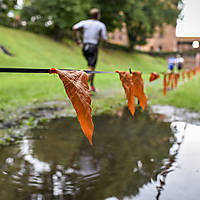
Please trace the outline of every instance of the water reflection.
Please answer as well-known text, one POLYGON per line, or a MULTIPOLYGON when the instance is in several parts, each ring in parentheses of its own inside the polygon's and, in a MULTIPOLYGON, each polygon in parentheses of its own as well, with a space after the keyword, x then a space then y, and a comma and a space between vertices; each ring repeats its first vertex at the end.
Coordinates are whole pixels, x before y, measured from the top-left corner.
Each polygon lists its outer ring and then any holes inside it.
POLYGON ((102 115, 94 118, 95 129, 94 138, 94 147, 91 147, 85 137, 80 135, 80 128, 76 119, 68 118, 52 121, 47 128, 34 130, 32 136, 22 141, 20 144, 8 147, 1 150, 0 165, 0 197, 7 200, 20 199, 72 199, 85 200, 91 199, 100 200, 104 199, 109 200, 124 199, 153 199, 157 196, 158 200, 166 189, 166 181, 173 170, 177 168, 178 163, 177 161, 184 134, 179 138, 185 129, 185 124, 182 122, 182 129, 175 124, 166 123, 160 122, 158 117, 153 116, 153 118, 146 113, 138 111, 133 119, 126 108, 119 116, 102 115), (152 191, 152 198, 146 197, 145 189, 152 191), (170 130, 172 129, 175 134, 170 130))

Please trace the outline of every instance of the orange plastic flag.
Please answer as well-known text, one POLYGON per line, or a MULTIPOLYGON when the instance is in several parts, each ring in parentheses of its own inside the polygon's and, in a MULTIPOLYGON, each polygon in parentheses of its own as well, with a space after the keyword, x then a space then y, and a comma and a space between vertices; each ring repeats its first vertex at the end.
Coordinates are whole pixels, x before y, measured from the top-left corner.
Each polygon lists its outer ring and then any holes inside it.
POLYGON ((149 82, 151 82, 159 78, 160 76, 158 73, 154 72, 152 73, 151 74, 149 80, 149 82))
POLYGON ((197 71, 196 66, 192 71, 193 75, 195 76, 197 71))
POLYGON ((182 75, 182 79, 185 80, 185 72, 183 70, 182 75))
POLYGON ((134 116, 135 110, 135 106, 134 97, 131 93, 131 89, 133 84, 131 78, 131 76, 129 72, 121 72, 117 71, 115 72, 119 73, 120 79, 122 83, 122 85, 124 89, 126 96, 126 97, 128 101, 128 107, 132 115, 134 116))
POLYGON ((142 77, 142 73, 140 72, 133 72, 132 76, 133 86, 131 89, 131 94, 132 92, 134 96, 138 98, 139 103, 143 110, 144 110, 147 103, 147 98, 144 92, 144 86, 142 77))
POLYGON ((85 72, 81 71, 69 71, 59 70, 52 68, 49 73, 57 73, 64 84, 65 90, 69 98, 70 99, 77 114, 77 117, 83 131, 83 132, 88 139, 90 143, 91 144, 92 144, 92 140, 93 132, 94 127, 92 119, 91 100, 91 95, 89 90, 88 81, 88 76, 85 72))
POLYGON ((168 73, 167 76, 168 74, 168 78, 167 85, 166 85, 168 89, 170 82, 171 84, 172 73, 168 73))
POLYGON ((175 84, 175 88, 177 88, 178 84, 179 77, 180 77, 179 73, 175 73, 174 76, 175 84))
POLYGON ((190 81, 191 76, 190 72, 192 71, 187 71, 186 74, 187 72, 187 76, 190 81))
POLYGON ((147 103, 147 98, 144 92, 143 80, 142 79, 141 72, 134 72, 131 74, 128 72, 121 72, 117 71, 115 72, 119 73, 120 79, 122 83, 122 85, 125 91, 127 100, 128 100, 128 107, 132 115, 134 115, 135 111, 135 106, 134 97, 137 97, 138 100, 140 105, 142 108, 144 110, 147 103))
POLYGON ((166 92, 167 84, 167 75, 168 74, 164 73, 163 86, 164 84, 163 91, 163 95, 166 96, 166 92))
POLYGON ((171 74, 171 88, 174 89, 174 74, 171 74))

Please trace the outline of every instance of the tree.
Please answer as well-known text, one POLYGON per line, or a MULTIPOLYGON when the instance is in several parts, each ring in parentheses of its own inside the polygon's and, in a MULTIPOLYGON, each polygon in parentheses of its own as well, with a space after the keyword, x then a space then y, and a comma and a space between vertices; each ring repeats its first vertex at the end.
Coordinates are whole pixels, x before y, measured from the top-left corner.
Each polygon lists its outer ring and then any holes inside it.
POLYGON ((175 25, 175 24, 180 12, 180 10, 178 10, 178 4, 181 3, 181 0, 170 0, 166 1, 160 0, 142 0, 144 1, 136 0, 127 0, 127 3, 126 3, 123 11, 124 15, 124 20, 127 26, 127 30, 129 38, 130 45, 129 48, 132 49, 135 45, 140 44, 145 44, 147 38, 152 36, 156 29, 158 27, 162 28, 163 24, 171 24, 175 25))
POLYGON ((81 1, 79 0, 56 0, 52 1, 46 0, 32 0, 29 4, 28 6, 24 6, 24 7, 21 14, 21 19, 26 21, 27 23, 27 27, 35 32, 43 32, 47 33, 52 34, 57 38, 61 37, 62 33, 63 35, 63 30, 70 29, 71 27, 82 15, 81 8, 80 10, 81 5, 81 1))
POLYGON ((155 31, 157 27, 161 27, 165 24, 175 24, 181 10, 177 8, 182 4, 182 0, 169 0, 167 1, 161 0, 108 0, 110 1, 104 0, 56 0, 52 1, 46 0, 29 0, 28 5, 23 8, 21 18, 27 22, 27 27, 32 30, 36 32, 43 32, 52 34, 58 38, 62 37, 63 33, 66 33, 66 29, 70 30, 73 24, 80 20, 88 18, 89 14, 89 10, 94 7, 100 8, 101 14, 101 20, 106 24, 108 31, 112 31, 116 28, 122 27, 121 26, 124 21, 126 23, 130 44, 129 48, 132 49, 135 45, 140 44, 145 44, 147 38, 152 36, 155 31))
POLYGON ((8 25, 10 22, 10 18, 9 20, 8 15, 9 11, 14 10, 16 5, 17 5, 17 0, 0 0, 0 24, 4 25, 8 25))
POLYGON ((179 15, 181 10, 177 8, 182 4, 182 0, 170 0, 166 1, 162 0, 114 0, 107 1, 103 0, 94 0, 92 5, 99 7, 101 10, 102 15, 102 19, 107 26, 109 30, 113 30, 113 28, 119 27, 122 23, 122 21, 126 23, 129 40, 130 44, 129 48, 132 49, 135 45, 140 44, 145 44, 147 37, 151 37, 157 27, 162 27, 164 23, 171 24, 175 25, 177 19, 179 15))

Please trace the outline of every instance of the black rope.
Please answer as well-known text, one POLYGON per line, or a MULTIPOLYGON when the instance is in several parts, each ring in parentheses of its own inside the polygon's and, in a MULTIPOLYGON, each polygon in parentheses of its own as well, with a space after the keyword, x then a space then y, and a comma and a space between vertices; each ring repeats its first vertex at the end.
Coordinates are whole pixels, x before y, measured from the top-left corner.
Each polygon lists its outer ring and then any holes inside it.
MULTIPOLYGON (((40 68, 4 68, 0 67, 0 74, 1 72, 18 73, 50 73, 50 69, 40 68)), ((85 73, 92 74, 110 74, 115 73, 117 72, 101 71, 97 71, 83 70, 85 73)), ((80 71, 82 70, 71 69, 61 69, 59 70, 72 71, 80 71)), ((145 74, 150 74, 153 72, 149 72, 148 71, 144 72, 141 73, 145 74)), ((155 72, 158 74, 163 74, 167 72, 165 72, 155 72)), ((129 72, 132 73, 131 68, 129 68, 129 72)))
MULTIPOLYGON (((0 68, 0 72, 18 73, 50 73, 50 69, 40 69, 34 68, 36 69, 30 68, 0 68)), ((98 71, 82 70, 85 72, 89 74, 104 73, 116 73, 114 72, 110 72, 98 71)), ((59 70, 74 71, 79 71, 81 70, 69 69, 61 69, 59 70)))

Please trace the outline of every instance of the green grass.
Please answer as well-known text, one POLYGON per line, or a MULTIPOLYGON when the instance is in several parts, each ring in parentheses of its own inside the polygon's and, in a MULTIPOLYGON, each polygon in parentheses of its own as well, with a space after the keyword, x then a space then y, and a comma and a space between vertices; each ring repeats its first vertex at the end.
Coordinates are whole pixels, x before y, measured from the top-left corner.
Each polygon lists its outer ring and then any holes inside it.
MULTIPOLYGON (((24 67, 47 68, 56 67, 61 68, 65 67, 77 69, 86 69, 86 62, 81 53, 81 49, 72 42, 68 41, 66 45, 53 41, 52 39, 27 32, 5 28, 0 26, 0 45, 4 45, 14 56, 10 57, 0 52, 0 67, 24 67)), ((0 109, 5 110, 11 110, 13 111, 21 107, 31 105, 37 102, 56 100, 65 100, 66 97, 62 83, 56 75, 42 74, 22 74, 0 73, 0 109)), ((99 54, 98 63, 96 70, 109 71, 121 70, 122 71, 127 71, 130 66, 132 70, 147 71, 164 71, 166 67, 166 64, 164 60, 160 58, 154 58, 147 55, 135 53, 129 53, 115 50, 101 49, 99 54)), ((97 108, 108 105, 104 99, 107 99, 108 104, 116 103, 117 99, 125 98, 122 90, 121 83, 117 74, 100 74, 95 77, 96 86, 99 90, 99 93, 94 96, 93 103, 93 107, 97 108)))
POLYGON ((198 73, 197 75, 191 78, 192 79, 188 81, 186 77, 185 81, 181 80, 177 89, 167 91, 167 95, 165 97, 161 94, 163 94, 162 87, 158 84, 152 86, 147 88, 147 91, 151 100, 151 104, 157 104, 166 105, 166 104, 175 106, 181 108, 186 108, 195 111, 199 111, 200 109, 200 95, 199 91, 200 81, 200 76, 198 73))

